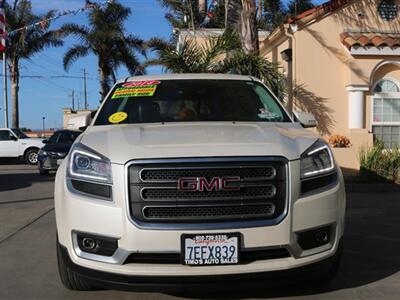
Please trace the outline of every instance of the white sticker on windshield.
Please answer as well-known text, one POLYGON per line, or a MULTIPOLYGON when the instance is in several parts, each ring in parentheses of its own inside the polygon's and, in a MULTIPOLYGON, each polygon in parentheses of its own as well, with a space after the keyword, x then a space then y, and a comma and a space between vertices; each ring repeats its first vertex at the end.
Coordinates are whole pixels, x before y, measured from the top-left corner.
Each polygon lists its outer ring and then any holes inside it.
POLYGON ((265 108, 261 108, 259 109, 260 113, 259 112, 258 116, 260 119, 274 120, 282 118, 278 115, 278 114, 270 112, 266 109, 265 108))

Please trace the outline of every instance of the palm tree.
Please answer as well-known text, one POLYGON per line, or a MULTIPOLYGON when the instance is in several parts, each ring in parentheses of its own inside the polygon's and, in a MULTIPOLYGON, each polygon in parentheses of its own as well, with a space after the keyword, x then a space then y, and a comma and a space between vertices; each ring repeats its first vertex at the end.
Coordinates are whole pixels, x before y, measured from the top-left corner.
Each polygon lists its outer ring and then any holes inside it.
POLYGON ((242 43, 243 52, 250 54, 258 55, 259 51, 259 47, 257 27, 256 8, 256 0, 225 0, 225 10, 226 14, 225 21, 225 31, 238 32, 242 43))
POLYGON ((157 53, 157 58, 147 62, 151 65, 162 65, 165 71, 175 73, 201 73, 218 72, 222 59, 227 52, 241 49, 241 45, 237 36, 233 34, 227 33, 218 37, 207 39, 204 44, 199 45, 196 40, 188 38, 184 41, 180 50, 178 52, 172 41, 168 42, 158 39, 153 39, 149 41, 149 46, 157 53))
POLYGON ((33 14, 32 9, 31 1, 27 0, 15 0, 12 6, 5 4, 5 10, 7 25, 7 31, 10 32, 7 39, 7 48, 6 52, 8 60, 11 80, 12 116, 12 127, 19 128, 19 90, 20 68, 19 64, 21 60, 29 59, 35 54, 48 47, 58 47, 63 45, 63 41, 58 37, 57 32, 49 30, 49 23, 43 21, 41 26, 28 27, 28 29, 16 32, 13 30, 21 28, 44 19, 51 18, 54 14, 53 10, 44 15, 40 16, 33 14))
POLYGON ((267 30, 272 31, 277 27, 284 22, 285 18, 287 18, 287 13, 285 7, 282 2, 282 0, 266 0, 263 4, 263 10, 264 14, 263 15, 262 22, 266 25, 263 27, 267 30))
POLYGON ((110 87, 110 81, 115 81, 115 71, 122 65, 126 67, 131 75, 137 75, 146 73, 143 67, 137 57, 137 52, 145 56, 145 44, 143 40, 133 35, 127 35, 125 32, 124 23, 130 16, 131 10, 115 1, 109 4, 105 7, 97 6, 90 12, 88 18, 89 26, 83 26, 71 23, 63 25, 60 30, 65 35, 71 35, 76 37, 80 42, 71 47, 64 55, 64 67, 67 71, 74 62, 79 58, 87 56, 91 53, 97 56, 100 84, 100 88, 101 100, 105 97, 110 87))
POLYGON ((314 5, 312 0, 292 0, 288 3, 288 7, 287 14, 292 17, 297 15, 301 13, 314 7, 316 5, 314 5))
POLYGON ((158 0, 162 7, 168 9, 167 14, 166 12, 165 17, 173 28, 183 29, 193 27, 191 26, 199 27, 202 21, 202 17, 199 10, 200 8, 198 0, 158 0))
POLYGON ((198 0, 198 6, 199 12, 202 17, 205 17, 206 13, 207 13, 208 1, 206 0, 198 0))
POLYGON ((283 74, 279 71, 278 66, 257 55, 247 53, 242 50, 242 46, 239 38, 237 34, 227 32, 221 36, 209 39, 203 44, 199 44, 193 39, 189 38, 183 41, 182 46, 178 52, 173 43, 168 42, 158 39, 154 39, 150 41, 150 45, 157 55, 157 59, 147 62, 152 65, 163 65, 165 72, 180 73, 229 73, 255 76, 263 80, 270 89, 282 100, 285 94, 285 82, 283 74), (228 51, 232 54, 227 56, 228 51))
MULTIPOLYGON (((194 27, 197 28, 203 23, 207 9, 208 0, 157 0, 163 8, 169 9, 165 15, 165 19, 166 18, 173 28, 186 29, 194 27)), ((209 21, 211 22, 205 26, 215 28, 222 28, 225 26, 224 19, 224 6, 219 4, 213 13, 213 18, 209 21)))

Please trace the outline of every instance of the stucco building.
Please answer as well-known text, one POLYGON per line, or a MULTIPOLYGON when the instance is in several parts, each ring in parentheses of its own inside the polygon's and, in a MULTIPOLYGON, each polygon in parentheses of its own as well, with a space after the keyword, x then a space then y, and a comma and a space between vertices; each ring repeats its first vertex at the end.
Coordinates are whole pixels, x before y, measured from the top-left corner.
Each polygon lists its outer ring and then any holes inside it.
POLYGON ((96 111, 92 110, 73 110, 70 108, 63 108, 63 127, 64 129, 68 129, 69 128, 68 123, 69 123, 71 119, 84 115, 87 115, 92 113, 96 111))
POLYGON ((374 137, 383 140, 389 149, 400 145, 400 29, 399 0, 333 0, 291 19, 273 32, 262 42, 261 54, 274 62, 279 63, 287 76, 290 90, 289 97, 296 108, 312 112, 317 118, 319 131, 322 135, 339 134, 349 137, 353 147, 348 151, 335 150, 342 166, 357 170, 359 148, 372 144, 374 137))
MULTIPOLYGON (((265 37, 260 38, 260 54, 281 67, 287 78, 289 90, 287 102, 293 103, 294 109, 312 112, 318 121, 318 132, 325 137, 334 134, 344 135, 351 139, 351 149, 334 149, 341 166, 350 170, 356 170, 360 167, 358 155, 360 147, 372 145, 374 138, 382 139, 389 149, 400 145, 400 11, 400 0, 332 0, 290 19, 265 37)), ((180 41, 187 36, 188 31, 180 32, 180 41)), ((206 39, 208 35, 197 32, 197 36, 206 39)))

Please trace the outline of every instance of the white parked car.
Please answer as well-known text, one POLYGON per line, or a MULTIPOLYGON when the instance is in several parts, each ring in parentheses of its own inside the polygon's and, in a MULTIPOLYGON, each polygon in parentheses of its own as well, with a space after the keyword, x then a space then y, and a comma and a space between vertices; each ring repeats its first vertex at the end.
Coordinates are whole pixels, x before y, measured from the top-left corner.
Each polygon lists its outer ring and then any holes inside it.
POLYGON ((55 188, 55 207, 58 238, 57 245, 60 276, 64 285, 72 290, 89 290, 97 287, 126 289, 171 290, 182 285, 187 289, 207 285, 216 286, 230 283, 269 282, 274 279, 282 280, 283 276, 299 279, 316 277, 328 279, 333 277, 338 268, 342 251, 342 239, 344 228, 345 192, 342 174, 334 159, 330 147, 311 131, 303 128, 315 126, 315 119, 306 113, 297 114, 297 121, 293 120, 273 94, 258 79, 246 76, 199 74, 133 77, 117 83, 103 102, 92 122, 76 141, 57 172, 55 188))
POLYGON ((37 164, 38 158, 38 150, 44 146, 43 139, 37 138, 30 138, 25 135, 21 130, 13 128, 0 128, 0 158, 16 158, 20 157, 25 159, 28 163, 33 165, 37 164))

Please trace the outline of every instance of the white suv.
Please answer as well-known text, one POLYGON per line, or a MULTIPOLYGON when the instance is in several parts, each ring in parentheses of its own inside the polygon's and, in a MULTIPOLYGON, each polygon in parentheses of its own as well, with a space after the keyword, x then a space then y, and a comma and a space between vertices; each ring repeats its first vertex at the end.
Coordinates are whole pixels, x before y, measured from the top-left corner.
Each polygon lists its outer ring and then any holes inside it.
POLYGON ((342 174, 333 157, 330 147, 311 131, 303 128, 315 125, 315 120, 304 113, 298 115, 298 122, 293 121, 277 99, 259 80, 248 76, 197 74, 133 77, 117 83, 102 104, 92 122, 78 139, 57 172, 55 190, 55 204, 58 239, 57 245, 60 276, 65 287, 76 290, 89 290, 96 287, 105 288, 170 290, 182 285, 186 288, 234 283, 261 282, 266 278, 282 280, 282 276, 301 278, 314 277, 329 279, 334 275, 340 262, 345 210, 345 192, 342 174))
POLYGON ((38 158, 38 150, 44 146, 43 139, 35 138, 30 138, 24 134, 21 130, 13 128, 0 128, 0 158, 15 158, 20 157, 25 159, 28 163, 33 165, 37 164, 38 158))

